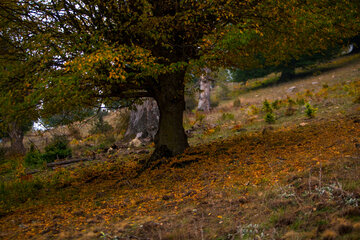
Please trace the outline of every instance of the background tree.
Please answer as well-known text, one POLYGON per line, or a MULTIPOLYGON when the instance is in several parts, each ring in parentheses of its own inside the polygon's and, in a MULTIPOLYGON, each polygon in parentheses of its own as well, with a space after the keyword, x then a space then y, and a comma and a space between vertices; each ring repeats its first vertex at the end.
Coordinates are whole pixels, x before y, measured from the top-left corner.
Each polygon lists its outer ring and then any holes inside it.
POLYGON ((211 58, 214 63, 218 62, 231 68, 242 69, 234 75, 235 79, 247 79, 246 74, 255 77, 260 77, 268 74, 272 72, 284 72, 282 79, 288 78, 294 72, 294 68, 307 66, 332 56, 343 46, 348 44, 347 39, 352 38, 358 34, 359 30, 359 21, 360 3, 356 1, 342 2, 320 1, 314 2, 310 1, 306 1, 307 6, 297 5, 293 5, 295 1, 290 1, 281 3, 278 1, 266 1, 262 17, 268 19, 272 16, 277 16, 283 20, 279 21, 269 21, 261 26, 261 31, 260 33, 255 30, 250 30, 243 32, 238 29, 236 25, 231 25, 227 26, 229 32, 213 48, 211 58), (328 4, 333 4, 331 9, 328 4))
MULTIPOLYGON (((22 28, 19 28, 14 22, 10 21, 9 13, 0 7, 0 13, 6 17, 0 18, 0 128, 4 135, 10 138, 11 144, 11 152, 17 154, 24 154, 26 150, 23 143, 24 133, 31 129, 33 123, 38 117, 39 98, 34 93, 34 77, 42 66, 39 56, 40 50, 34 42, 37 36, 31 34, 22 28)), ((22 11, 22 8, 16 7, 16 11, 22 11)))
MULTIPOLYGON (((310 67, 318 63, 325 62, 338 55, 342 50, 342 46, 338 45, 329 49, 317 49, 313 54, 298 56, 300 57, 288 59, 278 65, 265 65, 266 60, 263 57, 261 60, 262 63, 260 67, 249 69, 244 69, 244 70, 236 68, 232 70, 233 81, 238 82, 245 82, 250 79, 258 78, 263 77, 271 73, 277 72, 281 73, 278 83, 285 82, 290 80, 296 76, 295 72, 296 68, 305 68, 310 67)), ((338 39, 339 42, 342 39, 338 39)))
POLYGON ((200 86, 199 99, 197 109, 197 110, 207 112, 211 111, 210 110, 210 100, 211 80, 211 72, 210 68, 206 67, 202 69, 202 73, 199 78, 199 88, 200 86))

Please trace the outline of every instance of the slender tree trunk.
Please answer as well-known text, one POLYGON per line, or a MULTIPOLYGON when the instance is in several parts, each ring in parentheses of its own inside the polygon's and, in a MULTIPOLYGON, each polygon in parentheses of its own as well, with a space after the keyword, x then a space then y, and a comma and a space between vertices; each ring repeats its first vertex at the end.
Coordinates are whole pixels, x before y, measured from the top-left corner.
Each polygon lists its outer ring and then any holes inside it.
POLYGON ((200 76, 200 89, 199 100, 197 109, 200 111, 209 112, 210 110, 210 92, 211 84, 209 79, 209 75, 210 69, 206 68, 204 70, 205 73, 200 76))
POLYGON ((185 109, 184 90, 184 80, 185 72, 179 72, 160 77, 158 88, 154 89, 155 96, 160 112, 159 128, 155 138, 155 150, 150 160, 155 160, 164 157, 170 157, 181 153, 189 146, 183 126, 183 113, 185 109))
POLYGON ((24 133, 21 128, 22 127, 18 125, 17 122, 14 122, 9 125, 9 131, 8 131, 11 142, 11 145, 10 150, 11 154, 22 155, 26 154, 26 150, 23 143, 24 133))

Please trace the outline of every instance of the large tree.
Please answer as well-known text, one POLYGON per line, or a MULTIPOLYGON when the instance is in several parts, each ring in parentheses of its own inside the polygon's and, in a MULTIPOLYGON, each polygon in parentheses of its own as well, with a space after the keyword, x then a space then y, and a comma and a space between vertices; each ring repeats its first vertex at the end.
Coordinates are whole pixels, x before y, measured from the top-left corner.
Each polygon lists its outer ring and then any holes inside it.
POLYGON ((35 76, 42 68, 41 60, 44 56, 37 43, 37 36, 24 29, 19 27, 15 22, 11 21, 11 13, 4 9, 2 4, 9 4, 14 11, 21 11, 21 7, 17 6, 14 2, 5 2, 0 5, 0 13, 3 17, 0 20, 0 131, 5 136, 10 138, 11 145, 10 150, 12 154, 24 154, 26 151, 23 142, 25 132, 31 129, 33 123, 38 117, 38 107, 40 103, 39 99, 34 93, 34 86, 35 76), (38 56, 41 52, 41 57, 38 56))
POLYGON ((27 21, 35 24, 18 26, 31 28, 34 34, 42 34, 43 43, 54 48, 54 58, 58 65, 56 71, 64 70, 61 75, 53 76, 44 81, 44 89, 57 88, 60 96, 44 98, 49 102, 53 101, 57 107, 70 99, 72 103, 91 104, 102 102, 108 104, 125 99, 134 99, 144 97, 153 97, 157 102, 160 112, 159 129, 155 138, 156 149, 154 155, 161 156, 161 150, 168 155, 181 154, 188 146, 187 137, 183 129, 184 91, 185 75, 188 65, 207 54, 207 60, 223 58, 228 60, 218 62, 226 64, 256 65, 252 54, 258 53, 260 48, 272 57, 267 60, 277 62, 297 55, 311 47, 308 43, 332 38, 338 23, 339 27, 353 28, 352 24, 345 25, 347 20, 358 21, 358 12, 353 12, 358 1, 306 0, 300 1, 290 0, 249 0, 245 1, 213 0, 104 0, 54 0, 50 1, 30 0, 17 0, 17 4, 26 8, 28 12, 18 16, 15 22, 27 21), (278 35, 274 37, 274 41, 264 41, 264 45, 251 46, 251 40, 272 33, 275 28, 278 35), (241 38, 241 46, 232 51, 231 40, 235 37, 241 38), (303 41, 299 41, 297 34, 302 34, 303 41), (214 50, 219 52, 215 57, 211 55, 214 50), (330 15, 336 5, 336 14, 330 15))

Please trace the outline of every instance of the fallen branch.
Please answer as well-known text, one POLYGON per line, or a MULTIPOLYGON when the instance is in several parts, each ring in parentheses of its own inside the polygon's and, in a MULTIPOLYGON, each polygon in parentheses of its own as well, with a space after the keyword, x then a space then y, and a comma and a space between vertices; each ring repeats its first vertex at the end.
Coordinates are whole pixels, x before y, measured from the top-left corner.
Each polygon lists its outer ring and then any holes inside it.
POLYGON ((83 161, 90 161, 96 159, 94 158, 81 158, 79 159, 72 159, 56 162, 49 163, 48 162, 47 167, 52 167, 56 166, 65 165, 73 163, 75 163, 83 161))
POLYGON ((36 169, 35 170, 27 171, 26 170, 26 175, 30 175, 35 174, 41 171, 36 169))

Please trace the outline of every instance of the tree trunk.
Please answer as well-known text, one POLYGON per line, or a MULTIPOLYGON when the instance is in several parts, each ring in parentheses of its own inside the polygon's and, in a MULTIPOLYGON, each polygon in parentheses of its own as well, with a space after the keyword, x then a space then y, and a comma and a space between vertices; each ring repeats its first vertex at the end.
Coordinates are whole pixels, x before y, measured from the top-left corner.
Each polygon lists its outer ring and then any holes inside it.
POLYGON ((184 90, 184 80, 185 72, 176 72, 178 73, 169 74, 165 76, 161 76, 159 79, 159 84, 157 88, 153 90, 155 94, 155 98, 159 107, 160 114, 159 127, 158 131, 155 137, 155 150, 150 160, 150 161, 158 159, 162 157, 170 157, 181 153, 189 146, 183 126, 183 113, 185 109, 184 90))
POLYGON ((199 100, 197 109, 200 111, 209 112, 210 110, 210 92, 211 84, 209 78, 209 74, 210 70, 207 68, 204 69, 205 73, 200 76, 200 89, 199 100))
POLYGON ((142 139, 149 139, 151 142, 154 138, 158 130, 159 118, 160 113, 157 104, 155 100, 150 98, 145 98, 143 104, 136 106, 136 110, 131 110, 130 116, 129 125, 125 134, 125 139, 132 139, 136 137, 142 139))
POLYGON ((283 70, 280 77, 279 82, 285 82, 291 80, 295 77, 295 69, 294 67, 291 67, 287 68, 283 69, 283 70))
POLYGON ((9 125, 9 136, 11 141, 10 152, 11 154, 18 155, 24 155, 26 152, 26 150, 23 143, 24 133, 21 127, 16 123, 18 122, 14 122, 9 125))

